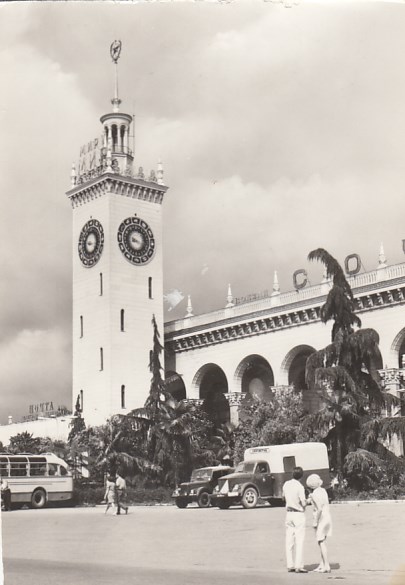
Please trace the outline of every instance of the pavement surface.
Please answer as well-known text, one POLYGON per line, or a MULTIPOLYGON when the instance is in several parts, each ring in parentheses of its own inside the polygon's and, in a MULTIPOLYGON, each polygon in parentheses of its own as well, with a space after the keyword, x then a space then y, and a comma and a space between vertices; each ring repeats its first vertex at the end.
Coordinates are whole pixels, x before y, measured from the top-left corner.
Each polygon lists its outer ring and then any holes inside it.
MULTIPOLYGON (((265 506, 252 510, 233 508, 228 510, 188 508, 181 511, 173 506, 131 507, 127 516, 104 515, 104 508, 56 508, 40 510, 20 510, 1 514, 5 585, 122 585, 285 585, 306 583, 312 585, 338 580, 350 585, 405 585, 405 503, 357 503, 346 505, 332 505, 333 534, 328 543, 332 572, 328 574, 309 573, 305 575, 286 573, 284 554, 284 509, 265 506)), ((309 571, 319 563, 319 554, 311 523, 311 514, 308 510, 304 560, 309 571)))

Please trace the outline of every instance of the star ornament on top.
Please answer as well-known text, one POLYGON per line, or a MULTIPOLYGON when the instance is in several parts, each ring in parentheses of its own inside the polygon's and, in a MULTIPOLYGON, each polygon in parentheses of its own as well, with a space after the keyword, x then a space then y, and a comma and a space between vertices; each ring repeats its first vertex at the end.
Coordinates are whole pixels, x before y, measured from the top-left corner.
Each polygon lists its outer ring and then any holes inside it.
POLYGON ((116 64, 120 56, 122 46, 122 42, 119 40, 114 40, 110 47, 110 54, 113 61, 116 64))

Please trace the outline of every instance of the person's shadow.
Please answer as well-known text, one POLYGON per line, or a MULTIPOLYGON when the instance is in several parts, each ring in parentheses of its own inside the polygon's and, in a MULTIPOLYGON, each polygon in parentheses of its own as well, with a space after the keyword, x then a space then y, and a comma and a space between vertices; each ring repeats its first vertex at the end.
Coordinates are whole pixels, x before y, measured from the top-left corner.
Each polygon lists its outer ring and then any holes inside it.
MULTIPOLYGON (((319 563, 315 563, 317 564, 306 564, 304 567, 309 573, 319 566, 319 563)), ((340 563, 330 563, 331 571, 337 570, 340 569, 340 563)))

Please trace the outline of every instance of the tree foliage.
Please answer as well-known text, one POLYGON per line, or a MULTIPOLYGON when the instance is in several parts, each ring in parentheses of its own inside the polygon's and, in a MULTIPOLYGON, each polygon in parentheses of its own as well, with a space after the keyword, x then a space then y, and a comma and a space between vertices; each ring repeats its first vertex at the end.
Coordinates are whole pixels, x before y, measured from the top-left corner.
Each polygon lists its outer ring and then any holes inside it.
POLYGON ((313 417, 314 424, 323 433, 332 451, 332 463, 341 477, 345 471, 353 476, 354 470, 371 469, 371 461, 375 465, 375 454, 366 455, 367 451, 361 447, 376 448, 381 438, 398 431, 398 421, 383 423, 381 417, 382 410, 387 401, 393 400, 382 388, 377 370, 377 366, 381 359, 378 333, 373 329, 358 329, 362 324, 355 312, 354 298, 350 286, 340 265, 326 250, 320 248, 309 253, 308 260, 318 260, 324 264, 327 277, 332 280, 332 287, 320 312, 321 320, 325 323, 333 319, 332 343, 308 357, 306 368, 306 380, 308 387, 316 389, 321 397, 321 408, 313 417), (364 460, 364 468, 359 467, 362 456, 364 460), (342 466, 345 458, 349 457, 346 467, 342 466))
POLYGON ((316 438, 312 428, 308 423, 307 416, 303 406, 301 393, 291 389, 281 389, 273 392, 272 400, 267 402, 256 399, 246 401, 242 406, 240 413, 241 422, 235 431, 235 462, 241 461, 246 448, 262 445, 273 445, 300 442, 316 438))

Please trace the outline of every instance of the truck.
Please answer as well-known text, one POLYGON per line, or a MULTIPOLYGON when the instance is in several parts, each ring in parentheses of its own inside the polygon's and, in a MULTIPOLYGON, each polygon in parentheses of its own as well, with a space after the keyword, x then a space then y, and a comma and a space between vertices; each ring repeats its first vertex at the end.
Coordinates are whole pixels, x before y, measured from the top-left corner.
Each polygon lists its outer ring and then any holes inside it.
POLYGON ((331 477, 327 449, 325 444, 318 442, 308 442, 279 445, 254 447, 246 449, 243 462, 239 463, 234 472, 220 478, 211 498, 212 505, 227 510, 230 506, 241 504, 246 509, 255 508, 260 500, 267 502, 272 506, 283 505, 282 487, 285 482, 292 478, 293 469, 297 466, 302 467, 304 472, 302 481, 304 485, 307 477, 313 473, 317 473, 323 481, 323 487, 331 493, 331 477))
POLYGON ((211 504, 211 496, 214 489, 217 485, 219 478, 233 471, 233 467, 225 465, 217 465, 217 466, 201 468, 193 471, 189 482, 185 482, 176 487, 172 495, 178 508, 186 508, 189 503, 196 502, 200 508, 208 508, 211 504))

